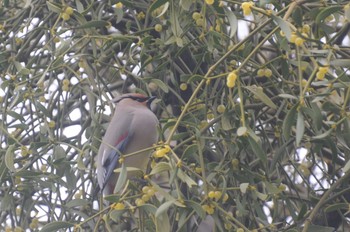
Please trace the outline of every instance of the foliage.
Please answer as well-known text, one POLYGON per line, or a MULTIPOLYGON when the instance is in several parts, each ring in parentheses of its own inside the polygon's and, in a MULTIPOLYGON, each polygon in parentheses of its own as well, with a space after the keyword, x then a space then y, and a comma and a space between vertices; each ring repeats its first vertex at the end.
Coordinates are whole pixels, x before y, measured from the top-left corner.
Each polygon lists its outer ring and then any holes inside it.
POLYGON ((350 151, 349 84, 350 53, 349 49, 350 7, 348 1, 304 1, 262 0, 253 2, 208 0, 100 1, 83 0, 67 1, 27 1, 7 0, 1 2, 0 11, 1 141, 0 166, 1 230, 18 231, 25 229, 48 231, 63 229, 81 231, 113 230, 109 226, 120 226, 134 218, 145 231, 203 231, 204 221, 220 231, 298 231, 304 224, 304 231, 333 231, 332 227, 344 227, 349 198, 348 176, 350 151), (113 204, 103 210, 93 203, 92 191, 96 185, 94 161, 112 106, 108 100, 126 91, 136 91, 158 96, 157 113, 160 119, 163 142, 157 146, 151 172, 147 176, 169 173, 170 189, 164 189, 148 178, 148 190, 130 183, 128 187, 109 199, 113 204))

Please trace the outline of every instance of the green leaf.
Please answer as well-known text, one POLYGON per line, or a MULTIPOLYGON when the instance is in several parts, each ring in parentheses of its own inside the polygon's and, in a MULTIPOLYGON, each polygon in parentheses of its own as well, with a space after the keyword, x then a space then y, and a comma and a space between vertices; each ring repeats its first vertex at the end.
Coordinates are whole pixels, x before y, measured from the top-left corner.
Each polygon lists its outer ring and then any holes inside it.
POLYGON ((153 175, 159 173, 168 171, 172 169, 169 163, 165 162, 160 162, 156 164, 150 173, 150 175, 153 175))
POLYGON ((74 199, 70 201, 65 204, 64 206, 69 208, 84 206, 89 204, 90 202, 88 200, 84 199, 74 199))
POLYGON ((330 15, 343 9, 343 6, 336 5, 334 6, 326 7, 320 11, 318 15, 316 17, 316 23, 320 23, 324 20, 330 15))
POLYGON ((298 147, 300 143, 304 134, 305 126, 304 117, 302 112, 300 111, 298 111, 297 121, 296 130, 296 144, 298 147))
POLYGON ((315 225, 310 225, 308 229, 308 232, 334 232, 334 228, 332 227, 321 226, 315 225))
POLYGON ((93 21, 89 21, 86 23, 75 28, 78 29, 95 28, 105 27, 109 25, 110 24, 106 21, 100 20, 91 20, 93 21))
POLYGON ((267 182, 264 182, 266 188, 269 194, 277 194, 281 192, 282 192, 279 188, 275 186, 276 185, 272 183, 265 181, 267 182))
POLYGON ((165 84, 162 80, 158 79, 152 79, 151 83, 152 82, 156 84, 156 85, 166 93, 170 92, 169 91, 169 89, 168 85, 165 84))
POLYGON ((332 212, 338 210, 345 210, 349 209, 349 204, 347 203, 335 203, 337 204, 333 204, 329 206, 325 207, 324 212, 327 213, 332 212))
POLYGON ((263 163, 265 165, 267 161, 267 158, 264 151, 261 146, 253 137, 249 136, 248 139, 250 146, 255 154, 263 163))
POLYGON ((185 11, 189 11, 192 4, 193 4, 193 0, 180 0, 180 3, 179 3, 183 10, 184 9, 185 11))
POLYGON ((284 33, 285 35, 288 39, 288 41, 291 37, 292 33, 290 26, 290 23, 284 20, 280 17, 272 14, 271 16, 273 20, 274 20, 284 33))
POLYGON ((298 106, 298 104, 296 104, 288 111, 284 121, 283 122, 283 134, 286 140, 287 138, 287 141, 290 137, 291 129, 294 124, 294 122, 296 115, 297 112, 296 109, 298 106))
POLYGON ((188 206, 188 208, 193 209, 200 218, 203 219, 205 218, 206 214, 204 210, 201 205, 196 202, 192 201, 185 201, 186 206, 188 206))
POLYGON ((46 232, 59 231, 61 229, 67 229, 73 227, 74 227, 75 224, 74 223, 59 221, 55 221, 45 225, 40 231, 42 232, 46 232))
POLYGON ((244 194, 245 194, 249 185, 249 183, 241 183, 240 186, 240 191, 244 194))
POLYGON ((350 59, 334 59, 330 61, 330 65, 334 66, 335 67, 342 67, 346 68, 350 67, 350 59))
POLYGON ((237 18, 234 13, 230 10, 229 11, 226 7, 225 10, 226 17, 228 18, 228 20, 230 27, 230 33, 229 37, 231 38, 236 34, 238 26, 238 22, 237 18))
POLYGON ((350 5, 349 4, 345 6, 344 9, 344 15, 349 23, 350 19, 350 5))
POLYGON ((190 186, 190 188, 194 186, 197 186, 197 183, 192 179, 185 173, 180 169, 177 170, 177 175, 179 178, 180 179, 188 185, 189 188, 190 186))
POLYGON ((184 152, 183 151, 182 159, 185 158, 187 158, 194 157, 195 153, 196 155, 198 150, 198 145, 196 144, 192 144, 188 146, 187 146, 184 152))
POLYGON ((155 215, 156 212, 158 208, 153 205, 149 204, 144 204, 140 206, 139 207, 139 208, 153 215, 155 215))
MULTIPOLYGON (((56 49, 55 56, 59 57, 58 58, 62 56, 67 53, 71 46, 71 40, 69 39, 62 41, 58 48, 56 49)), ((56 63, 55 65, 53 64, 57 62, 57 58, 52 65, 55 67, 56 66, 58 65, 56 63)), ((62 61, 63 63, 63 58, 62 61)))
POLYGON ((227 131, 233 129, 233 127, 230 122, 230 113, 226 111, 225 111, 222 117, 221 118, 221 123, 222 129, 227 131))
POLYGON ((51 1, 46 1, 46 3, 48 7, 49 10, 54 12, 57 13, 61 13, 62 11, 62 6, 58 5, 59 4, 54 3, 51 1))
POLYGON ((263 201, 265 201, 268 197, 268 195, 257 191, 255 189, 255 193, 258 198, 263 201))
POLYGON ((154 181, 150 180, 151 183, 154 188, 156 189, 158 193, 162 196, 168 201, 174 202, 174 204, 180 207, 185 207, 185 205, 179 201, 178 201, 171 195, 162 188, 157 184, 154 181))
POLYGON ((295 96, 290 94, 279 94, 278 96, 282 98, 289 99, 297 100, 299 99, 295 96))
POLYGON ((10 145, 7 149, 5 156, 5 162, 6 166, 10 171, 15 172, 16 170, 14 166, 14 156, 15 156, 14 152, 15 148, 15 144, 11 144, 13 145, 10 145))
POLYGON ((24 121, 24 117, 16 112, 14 111, 7 111, 7 114, 17 120, 24 121))
POLYGON ((118 193, 124 186, 127 180, 127 171, 126 166, 123 161, 120 169, 121 169, 120 173, 119 174, 117 182, 113 192, 116 193, 118 193))
POLYGON ((344 166, 342 170, 345 172, 348 172, 350 168, 350 160, 348 160, 344 166))
POLYGON ((311 140, 319 140, 327 138, 331 133, 333 130, 332 128, 323 133, 312 137, 311 140))
POLYGON ((8 192, 6 192, 2 198, 0 202, 0 208, 1 212, 4 212, 8 210, 12 210, 11 209, 14 205, 14 198, 12 194, 8 194, 8 192))
POLYGON ((255 96, 265 104, 273 109, 277 109, 277 107, 268 96, 264 93, 262 88, 257 87, 256 85, 251 85, 253 86, 246 86, 245 88, 252 92, 255 96))
POLYGON ((297 218, 299 219, 297 220, 301 220, 303 218, 307 211, 307 205, 304 203, 302 203, 302 205, 297 218))
MULTIPOLYGON (((156 2, 155 0, 151 6, 150 5, 149 11, 151 12, 158 8, 159 7, 166 3, 169 5, 169 0, 156 0, 156 2)), ((166 6, 165 8, 167 8, 166 6)))
POLYGON ((174 201, 166 201, 166 202, 159 206, 155 214, 155 217, 159 217, 159 215, 160 215, 167 212, 168 209, 173 205, 174 205, 174 201))

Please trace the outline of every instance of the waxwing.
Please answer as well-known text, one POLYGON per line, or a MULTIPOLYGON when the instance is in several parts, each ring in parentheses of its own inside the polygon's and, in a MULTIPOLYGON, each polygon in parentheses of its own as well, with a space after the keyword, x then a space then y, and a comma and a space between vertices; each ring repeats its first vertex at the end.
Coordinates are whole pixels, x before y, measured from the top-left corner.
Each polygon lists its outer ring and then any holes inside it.
MULTIPOLYGON (((125 156, 124 163, 127 167, 134 167, 143 171, 146 171, 147 164, 149 160, 149 156, 151 150, 141 152, 134 155, 127 156, 128 154, 137 152, 144 149, 150 148, 158 141, 158 120, 155 114, 150 109, 150 104, 156 97, 148 97, 141 94, 125 94, 112 100, 116 105, 114 114, 107 129, 99 149, 96 162, 97 164, 98 191, 102 191, 106 195, 112 194, 117 181, 117 174, 113 171, 121 165, 119 161, 122 154, 124 158, 125 156)), ((130 178, 129 171, 127 176, 130 178)))

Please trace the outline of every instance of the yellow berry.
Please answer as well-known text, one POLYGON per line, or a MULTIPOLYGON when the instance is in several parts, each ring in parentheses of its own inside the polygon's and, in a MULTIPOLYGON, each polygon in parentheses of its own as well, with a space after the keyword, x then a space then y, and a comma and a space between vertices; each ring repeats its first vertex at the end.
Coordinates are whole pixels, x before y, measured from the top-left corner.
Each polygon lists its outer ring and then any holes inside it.
POLYGON ((310 175, 310 171, 307 164, 303 163, 301 163, 299 167, 299 169, 305 176, 309 176, 310 175))
POLYGON ((60 38, 57 36, 55 36, 53 40, 55 44, 56 43, 59 43, 60 42, 60 38))
POLYGON ((202 172, 202 168, 200 167, 196 167, 195 170, 196 173, 201 174, 202 172))
POLYGON ((199 12, 195 12, 192 14, 192 18, 195 20, 202 18, 202 16, 199 12))
POLYGON ((281 183, 278 187, 279 190, 284 191, 286 190, 286 185, 282 184, 281 183))
POLYGON ((225 105, 221 104, 219 106, 218 104, 217 111, 217 112, 221 114, 225 112, 226 108, 225 105))
POLYGON ((251 14, 251 7, 255 5, 254 4, 253 2, 243 2, 242 5, 243 13, 246 17, 247 16, 251 14))
POLYGON ((226 230, 230 230, 232 227, 233 226, 229 223, 225 223, 224 226, 224 227, 226 230))
POLYGON ((142 188, 142 192, 146 194, 151 187, 149 186, 145 186, 142 188))
POLYGON ((72 15, 74 12, 73 8, 69 6, 65 9, 64 13, 69 14, 67 15, 72 15))
POLYGON ((117 9, 121 9, 123 6, 124 5, 120 2, 119 2, 115 4, 115 6, 117 9))
POLYGON ((25 146, 21 146, 21 155, 24 157, 28 156, 29 152, 27 147, 25 146))
POLYGON ((64 12, 62 14, 61 12, 61 17, 64 21, 68 21, 70 19, 70 15, 64 12))
POLYGON ((204 24, 204 19, 202 18, 200 18, 196 20, 196 25, 199 26, 203 26, 204 24))
POLYGON ((50 121, 48 124, 49 128, 55 128, 56 124, 55 126, 55 121, 50 121))
POLYGON ((47 170, 47 166, 48 165, 44 164, 40 167, 40 169, 42 172, 46 172, 47 170))
POLYGON ((215 191, 214 193, 214 197, 217 202, 221 197, 222 195, 222 192, 220 191, 215 191))
POLYGON ((81 199, 82 195, 79 191, 78 194, 77 192, 74 196, 75 199, 81 199))
POLYGON ((150 196, 150 197, 155 195, 155 191, 154 188, 150 188, 147 192, 147 195, 150 196))
POLYGON ((301 83, 302 87, 305 87, 306 86, 308 81, 304 79, 303 78, 301 83))
POLYGON ((244 232, 244 229, 243 228, 239 228, 235 231, 238 232, 244 232))
POLYGON ((69 91, 69 85, 63 85, 62 88, 63 91, 69 91))
POLYGON ((206 120, 202 120, 199 125, 200 130, 201 129, 205 128, 208 124, 208 121, 206 120))
POLYGON ((229 199, 229 195, 226 193, 225 193, 223 198, 223 202, 225 202, 229 199))
POLYGON ((319 72, 326 74, 328 72, 329 68, 330 67, 319 67, 319 72))
POLYGON ((21 214, 22 210, 22 208, 18 207, 16 209, 16 215, 19 216, 21 214))
POLYGON ((310 31, 310 26, 308 24, 304 24, 302 28, 302 32, 305 33, 309 33, 310 31))
POLYGON ((232 88, 235 86, 236 78, 237 80, 237 75, 235 71, 233 71, 229 73, 227 77, 227 87, 232 88))
POLYGON ((23 232, 23 229, 20 227, 15 227, 14 232, 23 232))
POLYGON ((298 36, 295 40, 295 45, 298 46, 302 46, 304 42, 304 39, 303 39, 299 37, 298 36))
POLYGON ((244 43, 239 47, 238 47, 237 51, 242 51, 245 47, 245 43, 244 43))
POLYGON ((215 116, 212 112, 208 112, 210 113, 207 113, 207 119, 210 120, 214 119, 215 117, 215 116))
POLYGON ((271 69, 267 68, 265 69, 264 70, 264 76, 268 77, 268 78, 272 76, 272 72, 271 69))
POLYGON ((62 82, 63 85, 69 85, 70 83, 71 82, 67 79, 64 79, 62 82))
POLYGON ((121 210, 125 209, 125 205, 124 204, 119 202, 120 203, 116 203, 113 208, 117 210, 121 210))
POLYGON ((257 76, 259 77, 263 77, 265 74, 265 69, 259 69, 257 72, 257 76))
POLYGON ((214 0, 205 0, 205 3, 209 5, 214 5, 212 4, 216 1, 214 0))
POLYGON ((40 96, 39 98, 39 102, 43 102, 41 103, 46 102, 46 100, 44 96, 40 96))
POLYGON ((280 32, 279 32, 282 37, 285 37, 285 35, 284 31, 280 30, 280 32))
POLYGON ((156 150, 153 155, 155 158, 161 158, 165 156, 167 152, 167 149, 162 148, 157 150, 156 150))
POLYGON ((214 191, 210 191, 208 194, 208 197, 212 199, 215 197, 215 192, 214 191))
POLYGON ((38 226, 38 224, 33 222, 32 222, 29 224, 29 228, 33 230, 35 230, 38 226))
POLYGON ((297 37, 298 36, 294 33, 293 32, 290 38, 290 42, 293 43, 295 43, 295 41, 297 37))
POLYGON ((140 20, 141 20, 145 18, 145 16, 144 12, 140 11, 142 12, 139 12, 137 15, 137 19, 140 20))
POLYGON ((161 24, 156 24, 154 28, 156 30, 154 31, 161 32, 163 29, 161 24))
POLYGON ((143 202, 145 202, 149 201, 150 197, 149 195, 145 194, 143 194, 141 198, 143 202))
POLYGON ((135 201, 136 206, 141 206, 145 204, 145 203, 141 198, 137 198, 135 201))
POLYGON ((316 74, 316 78, 319 80, 324 80, 325 76, 325 73, 321 72, 318 71, 316 74))
POLYGON ((182 83, 180 84, 180 88, 182 91, 186 91, 188 87, 187 83, 182 83))
POLYGON ((238 159, 234 158, 235 159, 232 159, 231 163, 234 169, 237 169, 239 165, 239 163, 240 163, 238 159))

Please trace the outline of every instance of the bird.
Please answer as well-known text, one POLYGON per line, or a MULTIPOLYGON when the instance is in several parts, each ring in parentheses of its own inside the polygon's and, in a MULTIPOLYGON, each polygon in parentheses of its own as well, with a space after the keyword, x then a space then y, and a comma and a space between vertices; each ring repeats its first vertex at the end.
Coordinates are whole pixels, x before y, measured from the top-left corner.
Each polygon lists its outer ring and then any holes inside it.
MULTIPOLYGON (((158 138, 158 126, 159 122, 156 115, 152 111, 150 107, 151 103, 156 97, 149 97, 142 94, 134 93, 127 94, 124 94, 112 100, 116 105, 114 114, 108 126, 98 151, 96 162, 97 175, 98 185, 95 192, 100 192, 106 195, 112 195, 117 181, 117 175, 114 171, 120 164, 121 155, 125 155, 149 148, 157 142, 158 138)), ((147 151, 143 151, 134 155, 126 156, 124 161, 123 161, 126 167, 134 167, 144 171, 146 170, 149 158, 150 152, 149 150, 147 151)), ((130 177, 128 171, 128 179, 130 177)))

